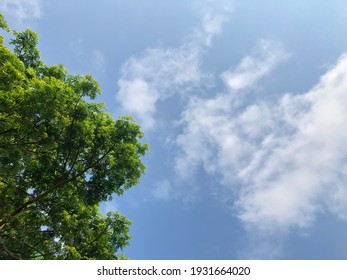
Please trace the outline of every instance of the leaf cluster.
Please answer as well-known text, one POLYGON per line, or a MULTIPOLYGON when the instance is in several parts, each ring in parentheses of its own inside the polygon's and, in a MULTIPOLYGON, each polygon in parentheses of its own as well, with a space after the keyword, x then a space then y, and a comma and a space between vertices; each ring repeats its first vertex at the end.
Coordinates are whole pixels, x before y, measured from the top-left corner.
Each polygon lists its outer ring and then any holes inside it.
MULTIPOLYGON (((145 169, 141 159, 148 150, 148 146, 139 141, 144 136, 138 125, 128 116, 114 120, 106 110, 104 104, 86 101, 95 99, 100 92, 97 82, 89 75, 73 75, 61 65, 46 66, 41 60, 37 46, 38 39, 37 34, 27 29, 23 32, 13 32, 14 37, 11 41, 13 52, 0 41, 0 259, 115 259, 124 257, 116 254, 127 245, 130 238, 129 231, 130 221, 120 214, 110 212, 105 216, 98 210, 100 202, 110 200, 113 194, 122 195, 124 191, 137 184, 145 169)), ((10 31, 2 15, 0 15, 0 28, 10 31)))

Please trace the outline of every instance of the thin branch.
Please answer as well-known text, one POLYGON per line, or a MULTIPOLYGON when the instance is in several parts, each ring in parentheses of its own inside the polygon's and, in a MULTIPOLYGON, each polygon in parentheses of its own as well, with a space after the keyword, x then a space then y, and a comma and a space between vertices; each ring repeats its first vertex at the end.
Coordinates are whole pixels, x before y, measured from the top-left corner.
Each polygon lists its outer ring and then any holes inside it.
POLYGON ((2 135, 6 133, 12 132, 16 132, 18 130, 14 128, 11 128, 0 132, 0 135, 2 135))
POLYGON ((109 228, 109 227, 108 223, 102 231, 101 229, 101 232, 91 241, 87 244, 82 247, 81 250, 82 250, 92 245, 98 240, 100 240, 101 237, 106 234, 109 228))
MULTIPOLYGON (((68 129, 68 147, 71 149, 68 149, 68 153, 65 159, 63 166, 63 171, 65 171, 66 167, 70 157, 72 149, 71 141, 72 137, 73 126, 74 126, 76 114, 75 113, 78 105, 82 97, 80 97, 76 102, 76 104, 74 106, 74 114, 72 115, 72 119, 70 125, 68 129)), ((69 172, 70 174, 71 170, 71 168, 69 172)))
POLYGON ((67 178, 68 175, 61 176, 49 189, 34 197, 33 197, 26 202, 15 210, 8 216, 4 219, 0 221, 0 231, 1 231, 6 223, 14 217, 25 210, 29 206, 34 203, 42 199, 57 189, 61 186, 74 180, 79 177, 87 171, 95 166, 101 162, 112 150, 113 149, 109 149, 105 154, 92 164, 76 174, 76 175, 70 178, 67 178))
POLYGON ((11 258, 17 260, 21 260, 21 258, 16 255, 11 251, 9 250, 4 241, 2 237, 0 235, 0 244, 4 252, 11 258))
POLYGON ((26 189, 21 188, 18 186, 11 184, 5 180, 0 180, 0 182, 2 182, 6 184, 7 186, 12 187, 13 187, 17 190, 23 194, 25 194, 27 196, 31 196, 26 190, 26 189))
POLYGON ((6 143, 4 144, 0 143, 0 148, 5 148, 9 146, 14 146, 31 145, 39 145, 53 143, 56 141, 48 141, 40 140, 42 141, 26 142, 22 142, 10 143, 6 143))

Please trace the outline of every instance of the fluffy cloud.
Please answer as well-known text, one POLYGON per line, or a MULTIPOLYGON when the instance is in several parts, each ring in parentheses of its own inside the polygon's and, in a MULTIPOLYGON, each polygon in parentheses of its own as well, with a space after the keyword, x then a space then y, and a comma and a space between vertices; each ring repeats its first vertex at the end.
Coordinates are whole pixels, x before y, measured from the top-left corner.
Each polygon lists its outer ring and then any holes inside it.
POLYGON ((343 128, 347 126, 347 56, 342 56, 336 65, 329 70, 311 90, 299 95, 285 94, 276 101, 259 100, 256 103, 249 99, 238 98, 239 93, 235 93, 255 84, 259 79, 266 75, 281 61, 288 58, 283 49, 268 41, 262 41, 253 55, 243 59, 236 69, 225 72, 222 76, 227 86, 228 90, 212 99, 193 98, 182 116, 183 133, 176 139, 182 153, 176 160, 176 168, 180 174, 186 176, 201 166, 209 174, 218 175, 234 202, 233 208, 246 227, 264 232, 271 232, 277 230, 285 230, 292 227, 307 227, 313 222, 317 214, 323 211, 330 211, 343 219, 347 219, 347 190, 346 183, 347 133, 343 128))
POLYGON ((237 202, 239 209, 239 217, 248 224, 260 227, 259 219, 264 223, 263 228, 295 226, 304 227, 310 224, 318 213, 326 208, 335 213, 341 218, 345 219, 347 214, 346 179, 346 163, 347 151, 346 147, 347 133, 342 128, 347 125, 347 95, 345 90, 347 86, 347 59, 344 55, 335 66, 323 76, 317 85, 308 92, 298 96, 286 95, 279 101, 277 112, 273 113, 272 119, 274 123, 269 132, 264 133, 265 139, 272 139, 265 143, 261 142, 255 154, 260 155, 253 164, 239 170, 239 176, 244 182, 248 181, 237 202))
POLYGON ((278 59, 281 58, 282 60, 286 59, 288 55, 281 46, 272 41, 266 40, 261 40, 258 45, 253 54, 244 58, 235 70, 225 72, 222 77, 231 90, 237 91, 249 87, 253 86, 259 79, 265 76, 270 73, 270 72, 278 62, 278 59))
POLYGON ((155 104, 158 100, 160 96, 157 90, 144 80, 140 78, 129 81, 125 79, 118 82, 119 90, 117 95, 117 99, 121 102, 122 106, 129 112, 140 118, 142 125, 146 128, 151 128, 155 125, 155 120, 153 116, 156 109, 155 104))
POLYGON ((125 62, 121 71, 121 76, 118 82, 119 89, 117 93, 116 99, 123 106, 125 112, 134 116, 145 129, 150 129, 155 127, 155 114, 158 102, 165 99, 174 94, 188 91, 203 80, 205 76, 200 69, 201 60, 204 50, 210 43, 213 37, 221 31, 221 26, 227 19, 226 15, 214 14, 205 14, 205 16, 201 27, 193 32, 179 48, 148 48, 142 55, 132 57, 125 62))
MULTIPOLYGON (((209 172, 214 172, 225 166, 228 168, 237 166, 240 161, 245 161, 245 156, 249 154, 254 147, 249 143, 245 142, 242 136, 251 138, 255 141, 267 127, 271 126, 272 120, 270 111, 265 104, 252 104, 245 109, 240 111, 239 107, 244 107, 244 104, 240 104, 240 95, 235 95, 233 88, 229 85, 227 77, 238 75, 231 73, 236 73, 244 64, 244 60, 232 71, 227 71, 221 75, 228 87, 228 92, 220 94, 212 99, 203 99, 196 97, 191 99, 187 109, 183 114, 184 134, 180 135, 177 141, 182 150, 182 156, 177 159, 176 166, 181 175, 185 175, 186 172, 190 172, 200 165, 209 172), (231 149, 233 149, 232 153, 229 152, 227 157, 222 156, 231 149), (261 118, 262 118, 262 123, 254 123, 261 118), (216 154, 221 161, 216 161, 216 154), (234 112, 239 112, 239 115, 233 115, 234 112)), ((276 43, 262 40, 256 48, 255 55, 248 57, 248 60, 256 61, 258 68, 257 81, 265 75, 273 68, 287 57, 280 47, 275 48, 276 43), (273 45, 273 53, 267 53, 267 50, 260 47, 265 44, 268 45, 273 45), (274 53, 278 54, 275 58, 274 53)), ((250 88, 256 81, 252 75, 249 75, 250 82, 246 83, 250 88)), ((246 72, 241 74, 246 76, 246 72)), ((231 176, 227 176, 229 181, 231 176)))
POLYGON ((2 0, 0 3, 0 12, 4 13, 12 17, 20 24, 25 20, 30 19, 35 19, 40 18, 42 14, 41 1, 42 0, 2 0))
POLYGON ((163 100, 185 86, 191 86, 198 82, 202 77, 199 66, 200 62, 200 52, 190 44, 186 44, 176 49, 148 49, 141 57, 132 57, 123 65, 121 77, 118 81, 119 90, 117 94, 117 101, 122 105, 126 112, 135 116, 144 128, 149 129, 154 127, 155 121, 154 114, 156 110, 156 104, 159 100, 163 100))

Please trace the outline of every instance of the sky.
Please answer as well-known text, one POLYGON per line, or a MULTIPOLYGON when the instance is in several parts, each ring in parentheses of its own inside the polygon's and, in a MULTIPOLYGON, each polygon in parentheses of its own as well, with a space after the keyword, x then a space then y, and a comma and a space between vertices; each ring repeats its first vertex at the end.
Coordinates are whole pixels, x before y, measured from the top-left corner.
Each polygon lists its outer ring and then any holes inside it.
POLYGON ((145 134, 143 141, 150 144, 150 152, 142 159, 147 169, 139 184, 110 202, 101 204, 101 211, 118 211, 133 221, 131 229, 132 240, 123 253, 134 259, 347 259, 347 129, 347 53, 347 2, 343 0, 309 0, 305 1, 195 0, 104 0, 100 1, 82 0, 0 0, 0 10, 11 27, 18 30, 31 29, 39 34, 39 47, 42 59, 47 65, 62 64, 74 74, 91 74, 99 82, 102 92, 96 101, 104 103, 114 118, 130 114, 140 126, 145 134))

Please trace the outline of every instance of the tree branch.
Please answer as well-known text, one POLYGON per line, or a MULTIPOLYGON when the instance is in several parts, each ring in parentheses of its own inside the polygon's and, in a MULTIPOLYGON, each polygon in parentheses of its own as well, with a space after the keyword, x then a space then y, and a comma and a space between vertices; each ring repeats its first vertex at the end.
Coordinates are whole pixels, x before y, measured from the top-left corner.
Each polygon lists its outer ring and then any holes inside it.
POLYGON ((0 132, 0 135, 2 135, 6 133, 12 132, 16 132, 18 130, 14 128, 11 128, 0 132))
POLYGON ((0 244, 4 252, 11 258, 17 260, 21 260, 21 258, 16 255, 11 251, 8 249, 2 237, 0 235, 0 244))
POLYGON ((67 178, 68 174, 70 174, 72 170, 69 170, 69 173, 62 176, 47 190, 36 196, 30 199, 11 213, 11 214, 4 219, 0 221, 0 231, 2 230, 6 223, 7 223, 14 217, 25 210, 30 205, 42 199, 52 192, 57 189, 61 186, 74 180, 82 175, 87 171, 95 166, 101 162, 113 149, 109 149, 105 154, 92 164, 76 174, 77 175, 70 177, 72 178, 67 178))

